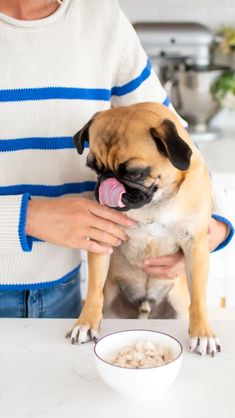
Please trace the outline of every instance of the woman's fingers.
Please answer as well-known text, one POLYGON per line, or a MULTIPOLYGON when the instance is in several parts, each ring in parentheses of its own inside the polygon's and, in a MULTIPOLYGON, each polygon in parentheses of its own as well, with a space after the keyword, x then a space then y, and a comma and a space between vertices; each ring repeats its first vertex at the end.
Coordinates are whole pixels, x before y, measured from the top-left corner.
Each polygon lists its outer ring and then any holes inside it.
POLYGON ((142 270, 154 277, 164 279, 173 279, 185 273, 185 267, 183 253, 179 251, 178 253, 168 256, 154 258, 145 260, 142 267, 142 270))
MULTIPOLYGON (((120 245, 122 241, 122 240, 126 239, 125 235, 121 234, 122 233, 119 234, 119 230, 116 234, 112 234, 108 232, 104 232, 104 230, 101 230, 94 228, 91 227, 87 229, 87 237, 91 239, 92 240, 100 242, 102 245, 102 243, 107 244, 110 246, 114 246, 116 247, 120 245), (121 235, 120 236, 120 238, 117 238, 117 235, 121 235)), ((112 232, 112 228, 111 231, 109 232, 112 232)))
POLYGON ((144 262, 144 265, 149 266, 164 267, 168 267, 168 268, 172 267, 182 260, 183 260, 184 257, 182 252, 180 251, 176 253, 168 256, 158 256, 160 257, 146 259, 144 262))
POLYGON ((107 255, 111 255, 113 251, 112 247, 103 244, 99 244, 98 242, 84 238, 80 240, 80 243, 79 248, 81 248, 85 250, 86 251, 100 254, 107 255))
MULTIPOLYGON (((108 220, 102 218, 94 217, 94 215, 92 220, 91 218, 90 226, 89 230, 90 229, 98 231, 101 233, 101 238, 103 234, 103 236, 108 236, 105 234, 107 234, 116 238, 114 239, 118 239, 123 241, 127 240, 127 237, 124 231, 121 227, 114 223, 108 220)), ((103 241, 103 239, 100 240, 103 241)))
POLYGON ((111 221, 111 223, 114 223, 127 228, 135 225, 136 223, 135 221, 129 218, 124 214, 115 210, 99 204, 93 202, 94 204, 89 207, 89 209, 91 213, 99 218, 103 218, 103 219, 111 221))
POLYGON ((153 267, 147 266, 149 267, 143 267, 142 270, 154 277, 161 279, 174 279, 181 275, 179 271, 178 273, 178 270, 174 268, 157 267, 153 267))

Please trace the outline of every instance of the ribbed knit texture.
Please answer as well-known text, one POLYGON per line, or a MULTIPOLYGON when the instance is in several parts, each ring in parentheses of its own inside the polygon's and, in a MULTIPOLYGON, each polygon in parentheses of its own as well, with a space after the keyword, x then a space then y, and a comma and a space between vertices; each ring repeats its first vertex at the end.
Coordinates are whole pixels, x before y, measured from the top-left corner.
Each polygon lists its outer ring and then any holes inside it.
POLYGON ((166 93, 158 81, 131 25, 121 11, 116 0, 64 0, 57 12, 47 18, 36 21, 20 21, 0 14, 0 60, 1 64, 0 87, 0 260, 0 285, 36 285, 60 280, 76 268, 80 261, 79 251, 60 247, 44 242, 34 241, 30 252, 31 241, 24 235, 24 228, 27 212, 27 199, 39 196, 51 198, 70 194, 74 195, 93 190, 95 178, 91 170, 85 166, 87 150, 79 157, 73 145, 72 137, 90 118, 95 112, 115 106, 131 104, 140 101, 158 101, 172 108, 166 93))
POLYGON ((19 225, 20 215, 21 209, 22 195, 16 196, 0 196, 0 247, 0 252, 7 252, 12 251, 17 249, 20 250, 21 246, 19 238, 19 225))

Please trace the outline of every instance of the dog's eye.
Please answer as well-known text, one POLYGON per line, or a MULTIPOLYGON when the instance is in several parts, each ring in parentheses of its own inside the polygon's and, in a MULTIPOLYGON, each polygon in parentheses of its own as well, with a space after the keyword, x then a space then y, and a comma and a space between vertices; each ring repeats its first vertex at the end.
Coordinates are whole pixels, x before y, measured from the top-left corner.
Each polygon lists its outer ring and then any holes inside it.
POLYGON ((145 167, 141 165, 142 166, 130 166, 128 160, 127 162, 121 163, 119 164, 118 168, 117 173, 120 178, 128 179, 132 181, 141 181, 145 179, 150 174, 151 168, 150 166, 145 167))
POLYGON ((146 178, 150 173, 150 167, 143 168, 142 166, 142 168, 130 169, 126 171, 125 176, 126 177, 133 181, 140 181, 146 179, 146 178))
POLYGON ((135 172, 137 173, 127 173, 126 177, 130 178, 132 180, 139 180, 144 178, 145 177, 143 172, 138 172, 140 173, 135 172))

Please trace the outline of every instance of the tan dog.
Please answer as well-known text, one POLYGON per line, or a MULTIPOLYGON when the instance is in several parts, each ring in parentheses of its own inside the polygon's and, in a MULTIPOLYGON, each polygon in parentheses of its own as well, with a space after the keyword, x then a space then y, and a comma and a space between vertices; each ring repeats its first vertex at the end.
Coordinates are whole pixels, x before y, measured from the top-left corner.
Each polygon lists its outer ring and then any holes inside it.
POLYGON ((72 342, 84 342, 97 336, 102 315, 110 317, 136 317, 166 318, 183 316, 189 310, 190 349, 198 352, 203 355, 207 353, 213 354, 220 349, 218 340, 213 333, 208 322, 206 303, 206 293, 209 258, 208 240, 207 236, 212 204, 210 179, 200 153, 179 121, 176 115, 163 105, 154 103, 141 103, 131 106, 117 108, 97 113, 74 137, 79 154, 83 153, 84 141, 89 139, 90 149, 87 159, 87 165, 97 172, 98 180, 95 194, 98 201, 119 210, 128 211, 128 216, 138 221, 136 227, 126 230, 130 239, 114 250, 110 260, 108 256, 88 253, 89 274, 88 291, 83 310, 73 329, 69 332, 72 342), (177 253, 181 249, 185 256, 187 278, 181 277, 172 280, 159 280, 142 271, 139 267, 146 258, 177 253))

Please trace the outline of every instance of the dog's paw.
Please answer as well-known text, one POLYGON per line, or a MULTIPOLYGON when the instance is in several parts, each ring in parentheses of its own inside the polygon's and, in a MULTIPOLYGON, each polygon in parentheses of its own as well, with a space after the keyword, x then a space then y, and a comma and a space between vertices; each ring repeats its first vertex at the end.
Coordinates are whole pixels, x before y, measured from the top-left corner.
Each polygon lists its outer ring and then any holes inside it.
POLYGON ((195 352, 203 356, 207 354, 211 355, 213 358, 216 353, 221 351, 221 346, 219 340, 211 328, 208 320, 203 317, 201 318, 191 315, 189 323, 190 347, 190 352, 195 352))
POLYGON ((95 341, 99 336, 99 330, 102 317, 102 304, 98 305, 97 303, 95 307, 91 304, 85 304, 79 317, 71 329, 65 336, 70 339, 72 344, 82 344, 88 342, 92 340, 95 341))
POLYGON ((203 356, 207 354, 211 355, 213 358, 216 353, 221 351, 221 346, 218 338, 214 336, 210 337, 202 336, 197 337, 195 335, 194 337, 190 337, 190 351, 192 352, 196 352, 201 355, 203 356))
POLYGON ((66 338, 71 340, 72 345, 73 344, 82 344, 91 341, 91 340, 95 341, 99 338, 98 330, 94 329, 87 325, 82 325, 77 322, 71 330, 66 334, 66 338))

